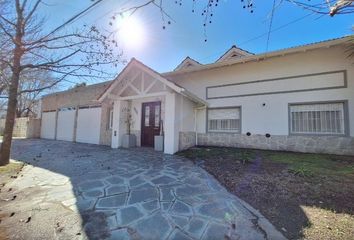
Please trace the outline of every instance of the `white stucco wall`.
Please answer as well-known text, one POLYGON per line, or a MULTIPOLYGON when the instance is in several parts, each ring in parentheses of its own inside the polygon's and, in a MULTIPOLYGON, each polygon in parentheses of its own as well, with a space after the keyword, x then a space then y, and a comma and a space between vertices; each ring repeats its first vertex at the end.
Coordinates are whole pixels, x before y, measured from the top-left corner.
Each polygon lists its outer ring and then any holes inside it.
POLYGON ((165 101, 166 107, 165 112, 166 116, 165 120, 165 124, 164 147, 164 152, 169 154, 173 154, 179 150, 179 136, 180 124, 179 117, 178 117, 180 113, 180 106, 181 100, 180 102, 181 95, 180 95, 176 93, 167 93, 165 99, 167 100, 165 101))
POLYGON ((180 95, 179 99, 178 100, 178 106, 180 114, 177 116, 179 119, 179 127, 179 131, 186 132, 195 131, 195 116, 194 109, 195 105, 192 101, 185 97, 180 95))
MULTIPOLYGON (((288 103, 344 100, 348 100, 349 120, 350 136, 354 136, 354 72, 353 59, 348 59, 344 47, 333 47, 320 49, 272 58, 257 62, 252 62, 223 67, 217 69, 207 70, 175 76, 168 76, 170 79, 208 102, 210 107, 242 106, 242 133, 250 132, 254 134, 288 135, 288 103), (346 70, 347 74, 347 88, 342 88, 326 90, 261 95, 212 99, 206 99, 206 87, 218 85, 237 83, 286 77, 291 76, 302 75, 334 71, 346 70)), ((281 90, 293 90, 301 87, 301 89, 311 86, 328 86, 332 84, 341 85, 343 82, 338 75, 325 75, 322 77, 313 77, 293 78, 282 83, 281 90)), ((202 133, 205 132, 206 115, 204 110, 199 110, 197 119, 198 128, 198 132, 202 133)), ((261 92, 266 90, 260 84, 254 84, 246 91, 261 92)), ((231 91, 236 91, 235 88, 224 88, 222 92, 217 92, 218 96, 227 95, 225 96, 234 95, 231 91)), ((267 90, 278 89, 280 82, 275 81, 267 83, 267 90)))

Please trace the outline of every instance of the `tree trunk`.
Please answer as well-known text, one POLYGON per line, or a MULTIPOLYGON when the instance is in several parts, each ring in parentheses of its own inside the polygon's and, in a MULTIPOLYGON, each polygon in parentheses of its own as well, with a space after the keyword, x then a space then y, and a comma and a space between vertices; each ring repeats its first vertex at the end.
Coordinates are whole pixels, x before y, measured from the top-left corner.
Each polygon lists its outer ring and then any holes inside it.
POLYGON ((17 46, 14 51, 15 52, 14 57, 14 67, 11 81, 9 89, 7 112, 4 132, 3 141, 1 145, 0 160, 0 166, 7 165, 9 163, 11 146, 12 142, 13 130, 15 121, 17 105, 17 94, 19 82, 20 74, 20 69, 21 49, 17 46))
POLYGON ((3 141, 1 145, 0 156, 0 166, 8 165, 10 158, 10 154, 12 141, 13 131, 15 120, 17 106, 17 102, 19 81, 21 70, 21 59, 24 53, 22 47, 22 41, 23 33, 22 29, 24 29, 23 24, 23 9, 21 9, 19 0, 15 1, 17 15, 16 34, 14 41, 15 47, 13 51, 12 72, 12 76, 9 88, 8 99, 7 112, 4 132, 3 141))

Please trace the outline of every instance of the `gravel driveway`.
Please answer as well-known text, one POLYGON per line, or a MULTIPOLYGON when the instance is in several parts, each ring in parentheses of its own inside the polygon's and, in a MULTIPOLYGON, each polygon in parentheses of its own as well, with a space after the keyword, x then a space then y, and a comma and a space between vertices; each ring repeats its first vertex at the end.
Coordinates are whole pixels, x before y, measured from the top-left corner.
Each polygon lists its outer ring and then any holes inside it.
POLYGON ((0 230, 11 239, 249 239, 285 239, 260 213, 238 198, 228 192, 209 174, 183 157, 162 154, 147 148, 121 149, 113 149, 103 146, 46 140, 14 140, 12 159, 28 163, 16 179, 2 187, 0 195, 0 230))

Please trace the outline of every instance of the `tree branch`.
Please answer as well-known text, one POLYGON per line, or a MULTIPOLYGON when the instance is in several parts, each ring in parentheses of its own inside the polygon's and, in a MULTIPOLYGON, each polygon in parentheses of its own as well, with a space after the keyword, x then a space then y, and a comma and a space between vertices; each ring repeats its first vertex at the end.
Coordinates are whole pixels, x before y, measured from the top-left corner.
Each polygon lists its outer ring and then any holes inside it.
POLYGON ((39 68, 45 66, 51 67, 55 67, 54 65, 59 63, 73 56, 77 53, 81 51, 79 50, 77 50, 69 54, 64 57, 58 59, 54 61, 48 62, 37 64, 29 64, 23 65, 22 64, 21 69, 32 68, 39 68))
POLYGON ((6 28, 5 30, 5 28, 0 22, 0 27, 7 36, 8 34, 8 36, 15 44, 15 40, 13 35, 10 35, 12 34, 8 32, 6 28))
MULTIPOLYGON (((23 25, 25 26, 29 20, 30 18, 31 20, 31 18, 35 12, 37 8, 42 0, 37 0, 37 1, 34 5, 34 6, 27 16, 28 17, 25 17, 24 23, 23 25)), ((23 4, 23 7, 25 7, 25 1, 23 4)))
POLYGON ((14 27, 16 27, 16 24, 7 19, 2 15, 0 15, 0 18, 6 22, 7 23, 13 26, 14 27))

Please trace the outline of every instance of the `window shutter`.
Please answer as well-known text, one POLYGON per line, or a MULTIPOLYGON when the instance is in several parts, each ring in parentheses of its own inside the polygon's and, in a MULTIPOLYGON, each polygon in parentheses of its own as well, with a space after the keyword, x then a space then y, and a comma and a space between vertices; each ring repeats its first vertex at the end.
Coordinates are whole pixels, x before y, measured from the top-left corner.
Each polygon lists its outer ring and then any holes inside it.
POLYGON ((240 109, 238 108, 232 108, 228 109, 214 109, 208 110, 209 118, 210 119, 220 120, 225 119, 240 119, 240 109))
POLYGON ((241 121, 240 116, 240 108, 238 107, 236 108, 231 108, 209 109, 208 112, 208 129, 209 131, 220 132, 240 132, 241 121))

